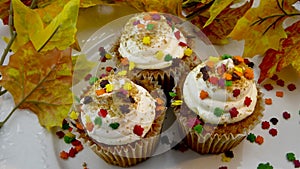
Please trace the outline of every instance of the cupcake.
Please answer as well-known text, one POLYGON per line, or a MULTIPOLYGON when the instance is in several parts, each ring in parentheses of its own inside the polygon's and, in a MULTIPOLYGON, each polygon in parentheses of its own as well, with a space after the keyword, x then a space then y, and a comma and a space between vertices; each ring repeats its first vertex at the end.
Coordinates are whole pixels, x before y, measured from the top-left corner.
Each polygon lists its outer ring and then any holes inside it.
POLYGON ((150 77, 161 85, 167 95, 179 81, 181 72, 189 71, 200 62, 200 61, 190 47, 192 43, 191 37, 187 38, 188 34, 175 26, 183 21, 181 19, 169 15, 157 13, 139 13, 132 17, 131 17, 123 27, 119 41, 114 49, 114 54, 116 55, 117 63, 122 66, 125 62, 125 68, 130 70, 131 77, 135 77, 142 79, 150 77))
POLYGON ((165 113, 165 100, 161 91, 157 89, 155 84, 151 83, 143 83, 143 86, 138 85, 124 76, 114 75, 110 75, 101 78, 94 83, 83 95, 79 107, 80 111, 79 120, 83 127, 83 130, 79 130, 80 136, 96 154, 109 164, 123 167, 127 167, 135 165, 149 158, 153 154, 158 143, 164 117, 165 113))
POLYGON ((202 154, 212 153, 217 154, 230 150, 236 146, 247 136, 248 132, 258 124, 262 116, 263 107, 262 100, 262 95, 257 86, 254 80, 253 63, 239 56, 224 55, 221 57, 210 57, 191 71, 182 82, 181 86, 177 88, 178 98, 182 101, 182 105, 174 108, 175 114, 185 137, 186 144, 193 150, 202 154))

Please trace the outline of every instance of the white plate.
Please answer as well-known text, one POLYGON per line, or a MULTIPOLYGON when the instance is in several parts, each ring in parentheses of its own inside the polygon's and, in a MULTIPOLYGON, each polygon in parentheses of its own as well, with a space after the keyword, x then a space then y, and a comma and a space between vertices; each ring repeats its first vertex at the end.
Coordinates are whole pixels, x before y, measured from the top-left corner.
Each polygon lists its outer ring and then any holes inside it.
MULTIPOLYGON (((299 101, 300 79, 297 75, 291 68, 287 68, 277 75, 285 81, 285 86, 281 87, 271 80, 266 81, 265 83, 272 83, 275 88, 271 91, 266 91, 262 89, 265 98, 269 97, 273 98, 273 104, 265 108, 263 120, 269 121, 271 117, 276 117, 279 121, 277 125, 270 125, 278 130, 278 135, 273 137, 259 125, 252 131, 256 135, 260 135, 264 137, 264 143, 260 145, 245 140, 233 149, 234 157, 230 162, 221 162, 221 155, 201 155, 189 150, 185 152, 172 150, 156 156, 138 165, 130 168, 138 169, 136 168, 151 169, 155 168, 168 169, 217 169, 222 166, 226 166, 230 169, 256 169, 259 163, 265 163, 269 162, 275 169, 283 169, 294 168, 292 162, 288 162, 285 156, 287 152, 291 152, 295 153, 297 159, 300 159, 300 150, 299 146, 300 140, 300 114, 299 116, 300 105, 299 101), (286 86, 290 83, 294 83, 298 89, 292 92, 288 91, 286 86), (291 118, 287 120, 283 119, 282 114, 285 110, 291 114, 291 118), (284 98, 275 97, 275 92, 279 90, 284 91, 284 98)), ((0 129, 0 169, 83 169, 82 164, 86 161, 88 169, 116 169, 120 167, 108 165, 87 147, 74 158, 63 160, 59 158, 59 152, 63 150, 68 150, 71 146, 66 144, 62 139, 58 139, 56 135, 47 131, 40 126, 35 115, 31 112, 17 110, 4 127, 0 129)), ((100 38, 103 34, 110 35, 120 30, 125 21, 121 19, 117 21, 112 22, 98 30, 87 42, 82 51, 95 50, 99 45, 100 38)), ((243 43, 233 42, 229 46, 223 47, 216 47, 219 53, 241 54, 243 47, 243 43)), ((0 99, 0 115, 6 113, 12 107, 5 101, 0 99)), ((89 55, 89 59, 97 58, 97 52, 90 51, 96 55, 89 55)), ((260 58, 254 58, 256 65, 260 62, 260 58)))

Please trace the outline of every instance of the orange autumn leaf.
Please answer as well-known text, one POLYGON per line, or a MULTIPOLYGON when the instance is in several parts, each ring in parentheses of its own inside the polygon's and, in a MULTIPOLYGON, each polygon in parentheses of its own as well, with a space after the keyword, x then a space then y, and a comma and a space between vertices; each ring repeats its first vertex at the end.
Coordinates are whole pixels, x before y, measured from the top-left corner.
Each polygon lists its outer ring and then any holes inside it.
POLYGON ((52 51, 38 53, 30 42, 23 46, 14 54, 10 58, 8 65, 4 66, 0 66, 0 71, 2 75, 2 80, 0 81, 0 85, 2 86, 11 93, 18 108, 23 109, 28 109, 35 113, 38 117, 40 124, 48 129, 49 129, 55 126, 61 126, 63 118, 66 118, 71 107, 73 100, 72 93, 70 89, 72 85, 72 67, 71 50, 69 49, 62 51, 56 49, 50 50, 52 51))
POLYGON ((262 55, 270 48, 277 50, 279 46, 280 39, 288 37, 287 36, 282 25, 283 21, 288 17, 285 13, 289 14, 292 13, 297 12, 297 10, 293 8, 292 4, 293 4, 298 0, 292 0, 278 1, 284 4, 278 3, 277 4, 278 0, 270 0, 266 1, 260 1, 260 5, 256 8, 252 8, 248 10, 244 16, 238 21, 233 30, 228 36, 236 40, 245 40, 245 43, 243 57, 252 57, 258 54, 262 55))
POLYGON ((279 50, 269 49, 266 53, 260 65, 259 65, 261 72, 258 81, 260 83, 265 79, 271 77, 277 72, 281 71, 283 68, 289 66, 287 65, 292 65, 296 71, 300 74, 300 33, 299 35, 300 29, 300 21, 299 21, 286 28, 285 31, 287 34, 287 38, 283 39, 282 38, 280 42, 280 46, 279 50))
POLYGON ((219 44, 221 45, 226 44, 229 42, 227 37, 228 35, 233 29, 238 20, 242 17, 251 6, 254 0, 250 0, 252 1, 248 2, 242 6, 237 8, 232 8, 228 7, 223 10, 209 25, 204 28, 203 27, 208 20, 210 16, 206 14, 209 12, 204 12, 199 15, 195 16, 191 21, 192 23, 201 29, 210 40, 213 44, 219 44))

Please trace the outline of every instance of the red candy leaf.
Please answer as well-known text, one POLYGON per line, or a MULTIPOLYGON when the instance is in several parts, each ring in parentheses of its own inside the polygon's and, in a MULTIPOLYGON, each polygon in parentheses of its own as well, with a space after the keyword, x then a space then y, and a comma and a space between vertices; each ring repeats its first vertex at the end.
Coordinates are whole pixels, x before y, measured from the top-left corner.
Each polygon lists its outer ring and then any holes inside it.
POLYGON ((264 87, 267 91, 273 90, 274 86, 273 88, 272 84, 265 84, 264 87))
POLYGON ((244 104, 244 106, 245 104, 248 108, 249 106, 250 105, 252 101, 250 97, 245 97, 244 104))
POLYGON ((174 34, 177 40, 179 40, 181 36, 180 35, 180 31, 176 31, 174 34))
POLYGON ((287 120, 288 119, 291 117, 290 113, 289 113, 285 111, 284 113, 283 111, 283 118, 287 120))
POLYGON ((273 128, 269 130, 269 135, 270 133, 273 137, 277 135, 278 133, 277 129, 273 128))
POLYGON ((261 124, 262 129, 269 129, 270 125, 271 124, 267 121, 263 121, 261 124))
POLYGON ((229 112, 231 116, 231 118, 237 117, 237 116, 239 113, 236 107, 234 107, 230 109, 229 112))
POLYGON ((296 85, 294 84, 289 84, 287 87, 289 91, 294 91, 296 89, 296 85))
POLYGON ((142 136, 144 129, 145 128, 143 128, 139 125, 135 125, 134 128, 133 132, 135 132, 133 133, 139 136, 142 136))
POLYGON ((98 112, 98 115, 104 118, 106 117, 108 113, 107 114, 107 110, 103 109, 99 109, 101 110, 98 112))
POLYGON ((283 87, 284 85, 284 81, 281 79, 280 79, 276 81, 276 84, 279 86, 283 87))
POLYGON ((239 89, 235 89, 234 91, 233 89, 233 97, 238 97, 240 94, 240 90, 239 89))

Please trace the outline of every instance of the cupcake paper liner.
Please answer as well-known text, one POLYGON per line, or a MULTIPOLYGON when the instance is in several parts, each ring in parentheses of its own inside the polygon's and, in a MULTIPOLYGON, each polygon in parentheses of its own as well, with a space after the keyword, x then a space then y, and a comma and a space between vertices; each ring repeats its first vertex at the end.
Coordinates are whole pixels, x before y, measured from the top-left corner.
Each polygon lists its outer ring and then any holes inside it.
MULTIPOLYGON (((249 116, 243 120, 232 124, 220 125, 210 131, 206 132, 200 134, 187 125, 188 117, 191 116, 196 116, 192 111, 188 109, 188 107, 184 104, 180 107, 175 108, 174 112, 180 125, 179 129, 180 128, 185 136, 184 140, 188 147, 197 152, 201 154, 217 154, 225 152, 235 147, 248 135, 249 131, 253 129, 260 121, 263 115, 262 113, 264 110, 263 101, 261 92, 258 92, 258 98, 254 112, 249 116)), ((205 123, 204 128, 205 130, 205 123)))

